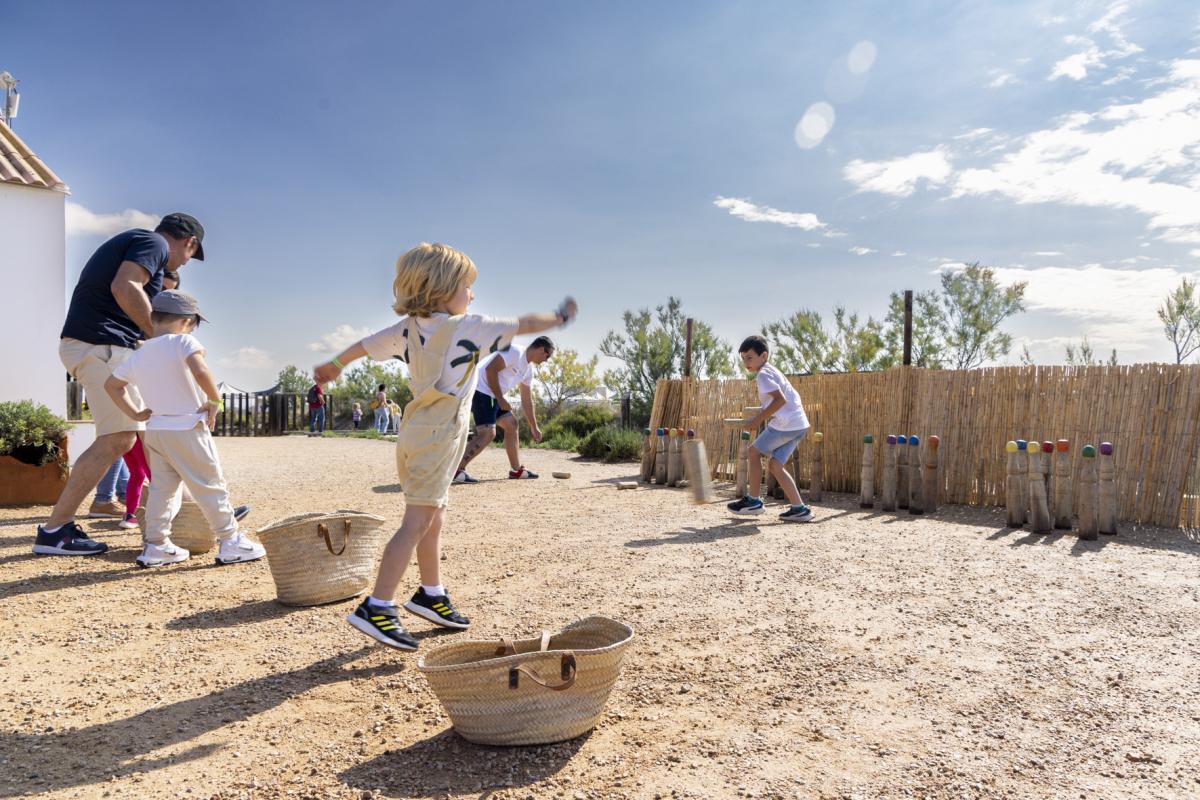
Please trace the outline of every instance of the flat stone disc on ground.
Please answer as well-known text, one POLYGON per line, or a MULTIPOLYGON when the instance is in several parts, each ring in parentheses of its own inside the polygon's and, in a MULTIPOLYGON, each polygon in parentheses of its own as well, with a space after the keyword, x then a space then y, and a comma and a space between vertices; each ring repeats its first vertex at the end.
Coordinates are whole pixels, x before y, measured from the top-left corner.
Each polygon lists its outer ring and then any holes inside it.
POLYGON ((559 479, 567 479, 571 477, 571 472, 552 472, 552 477, 559 479))

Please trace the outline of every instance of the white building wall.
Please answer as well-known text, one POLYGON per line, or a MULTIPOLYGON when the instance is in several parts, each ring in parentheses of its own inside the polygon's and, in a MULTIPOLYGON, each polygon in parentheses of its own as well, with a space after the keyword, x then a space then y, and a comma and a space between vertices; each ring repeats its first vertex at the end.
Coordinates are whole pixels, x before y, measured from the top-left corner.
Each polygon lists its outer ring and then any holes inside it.
POLYGON ((66 303, 65 270, 65 193, 0 182, 0 363, 4 364, 4 374, 0 379, 0 401, 30 399, 47 406, 56 414, 66 416, 65 371, 58 357, 58 347, 66 303))

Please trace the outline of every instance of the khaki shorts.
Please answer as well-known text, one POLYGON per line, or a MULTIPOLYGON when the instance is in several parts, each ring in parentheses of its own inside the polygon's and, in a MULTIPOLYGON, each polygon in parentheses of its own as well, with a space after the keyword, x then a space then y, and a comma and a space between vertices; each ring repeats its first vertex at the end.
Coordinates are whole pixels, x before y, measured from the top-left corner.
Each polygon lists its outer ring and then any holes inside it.
POLYGON ((397 436, 396 462, 398 477, 408 505, 443 507, 448 504, 449 489, 455 472, 463 456, 467 445, 468 415, 464 413, 441 424, 424 424, 420 422, 402 423, 397 436))
MULTIPOLYGON (((104 387, 113 370, 133 354, 132 349, 111 345, 96 345, 69 338, 61 338, 59 354, 64 367, 84 388, 88 405, 94 421, 96 437, 117 433, 145 430, 144 423, 136 421, 125 415, 110 398, 104 387)), ((134 407, 140 407, 144 404, 136 387, 131 384, 125 388, 134 407)))

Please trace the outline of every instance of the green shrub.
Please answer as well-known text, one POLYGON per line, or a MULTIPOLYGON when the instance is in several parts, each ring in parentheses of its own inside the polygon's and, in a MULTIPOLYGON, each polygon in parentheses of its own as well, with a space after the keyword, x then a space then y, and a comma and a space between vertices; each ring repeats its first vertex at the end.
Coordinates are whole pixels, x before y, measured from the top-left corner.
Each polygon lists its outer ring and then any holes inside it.
POLYGON ((614 419, 613 413, 605 407, 597 406, 580 405, 571 408, 555 417, 547 424, 543 432, 548 439, 559 432, 569 432, 580 438, 584 438, 597 429, 611 425, 614 419))
POLYGON ((70 426, 67 420, 52 413, 48 407, 25 400, 14 402, 0 402, 0 455, 10 455, 23 462, 40 466, 55 461, 59 452, 58 444, 65 437, 70 426))
POLYGON ((633 430, 605 427, 594 430, 584 438, 577 448, 577 452, 584 457, 602 459, 607 462, 634 461, 641 459, 643 437, 633 430))
POLYGON ((542 448, 575 452, 581 443, 581 438, 568 431, 557 432, 554 436, 548 437, 544 437, 542 442, 536 446, 542 448))

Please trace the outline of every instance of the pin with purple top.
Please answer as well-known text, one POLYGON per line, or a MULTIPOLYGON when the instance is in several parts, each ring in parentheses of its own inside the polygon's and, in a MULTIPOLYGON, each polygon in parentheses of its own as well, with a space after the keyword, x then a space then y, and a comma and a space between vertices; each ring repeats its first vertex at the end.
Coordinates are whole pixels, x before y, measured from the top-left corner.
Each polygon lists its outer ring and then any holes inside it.
POLYGON ((886 436, 886 446, 884 454, 881 502, 881 509, 885 511, 895 511, 897 499, 897 459, 896 448, 898 437, 892 433, 886 436))
POLYGON ((908 509, 909 480, 909 465, 908 460, 909 456, 908 439, 907 435, 897 435, 897 508, 908 509))
POLYGON ((1115 466, 1113 458, 1113 445, 1109 442, 1102 442, 1099 447, 1098 471, 1099 475, 1099 518, 1098 525, 1099 533, 1113 535, 1117 534, 1117 509, 1115 475, 1115 466))
POLYGON ((923 509, 921 497, 921 476, 920 439, 915 435, 908 436, 909 454, 908 506, 911 515, 923 515, 923 509))

